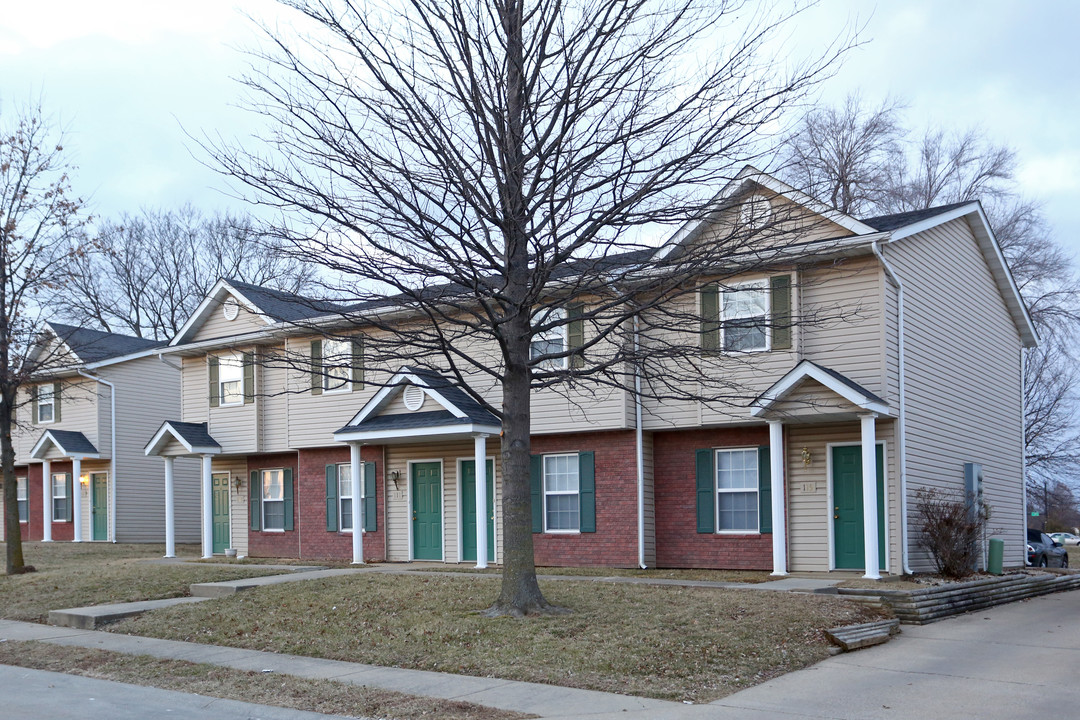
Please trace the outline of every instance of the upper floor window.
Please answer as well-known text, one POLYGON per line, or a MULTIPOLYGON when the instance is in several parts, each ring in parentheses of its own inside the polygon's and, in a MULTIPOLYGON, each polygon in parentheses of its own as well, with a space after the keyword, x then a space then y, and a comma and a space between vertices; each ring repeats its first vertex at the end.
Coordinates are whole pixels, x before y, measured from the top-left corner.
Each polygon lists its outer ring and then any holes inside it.
POLYGON ((722 293, 722 346, 725 351, 751 351, 768 349, 769 292, 767 288, 759 284, 748 284, 726 292, 722 293))
POLYGON ((220 404, 225 405, 242 404, 244 399, 243 385, 244 375, 243 357, 235 353, 220 356, 218 366, 219 376, 218 380, 220 404))
POLYGON ((36 416, 35 421, 38 423, 50 423, 56 421, 56 407, 57 401, 56 392, 54 384, 53 383, 37 386, 36 391, 37 395, 36 404, 36 416))
POLYGON ((350 384, 352 380, 354 359, 353 354, 353 342, 339 339, 328 339, 323 341, 323 386, 325 391, 334 392, 351 389, 350 384))
POLYGON ((564 308, 551 308, 544 312, 537 313, 533 319, 535 325, 554 325, 544 331, 535 333, 532 338, 530 345, 530 360, 534 361, 539 369, 562 369, 567 367, 567 359, 565 355, 561 357, 545 357, 553 355, 557 356, 565 353, 568 345, 567 328, 563 322, 567 316, 564 308))
POLYGON ((791 275, 780 275, 764 280, 736 284, 723 288, 713 285, 702 287, 699 291, 701 318, 701 344, 703 349, 730 352, 751 352, 771 350, 787 350, 792 348, 792 317, 791 275))
POLYGON ((28 522, 29 516, 28 498, 27 477, 19 477, 16 479, 17 489, 17 501, 19 520, 21 522, 28 522))

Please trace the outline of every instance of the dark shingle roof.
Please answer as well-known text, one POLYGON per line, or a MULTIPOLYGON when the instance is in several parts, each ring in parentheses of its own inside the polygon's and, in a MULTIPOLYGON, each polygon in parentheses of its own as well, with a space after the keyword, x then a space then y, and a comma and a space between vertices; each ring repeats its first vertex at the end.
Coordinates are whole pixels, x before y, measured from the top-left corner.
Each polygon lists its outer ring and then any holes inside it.
POLYGON ((369 418, 354 426, 347 426, 336 432, 362 430, 368 431, 375 430, 417 429, 455 424, 469 424, 474 421, 467 417, 459 418, 454 416, 451 412, 444 410, 438 411, 385 415, 369 418))
POLYGON ((314 299, 296 294, 230 279, 226 281, 259 309, 261 313, 275 320, 285 322, 294 322, 334 313, 343 312, 346 307, 332 302, 314 299))
POLYGON ((83 363, 93 363, 139 352, 166 345, 165 342, 50 322, 49 325, 57 335, 83 363))
POLYGON ((166 421, 169 427, 173 429, 175 433, 181 436, 193 447, 222 447, 219 443, 211 437, 208 431, 207 423, 195 423, 171 421, 166 421))
POLYGON ((436 391, 450 403, 463 412, 467 418, 459 421, 499 425, 498 418, 482 406, 457 384, 439 373, 429 370, 404 366, 398 371, 414 374, 425 382, 429 388, 436 391))
POLYGON ((98 450, 86 437, 83 433, 75 431, 55 430, 50 429, 45 432, 42 437, 46 434, 50 435, 52 438, 66 453, 74 455, 91 454, 99 454, 98 450))
POLYGON ((894 214, 884 215, 864 219, 860 221, 879 231, 890 231, 928 219, 966 205, 972 204, 973 201, 965 201, 926 209, 894 214))

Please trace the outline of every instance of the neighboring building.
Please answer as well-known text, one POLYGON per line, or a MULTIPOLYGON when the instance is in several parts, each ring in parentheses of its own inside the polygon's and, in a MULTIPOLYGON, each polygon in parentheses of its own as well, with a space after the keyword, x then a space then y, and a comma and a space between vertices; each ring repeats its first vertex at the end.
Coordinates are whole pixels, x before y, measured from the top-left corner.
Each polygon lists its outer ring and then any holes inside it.
MULTIPOLYGON (((146 457, 143 451, 147 433, 180 411, 180 372, 178 366, 157 354, 164 343, 51 322, 32 355, 52 370, 40 372, 33 383, 19 390, 23 401, 16 410, 17 426, 13 431, 22 535, 26 540, 144 542, 165 541, 164 468, 159 460, 146 457)), ((178 539, 187 543, 199 539, 199 467, 193 460, 177 464, 175 500, 178 539)))
MULTIPOLYGON (((747 274, 745 286, 718 288, 705 277, 689 311, 700 317, 704 333, 685 333, 715 357, 716 372, 752 390, 753 402, 658 402, 615 387, 535 393, 532 400, 534 547, 537 564, 770 569, 777 573, 857 568, 870 576, 931 568, 913 541, 909 506, 918 487, 964 488, 965 475, 980 481, 1006 545, 1006 565, 1024 563, 1023 348, 1035 345, 1036 334, 979 203, 860 220, 838 213, 749 167, 719 197, 712 220, 685 226, 659 254, 685 243, 710 242, 711 224, 781 212, 805 232, 787 268, 747 274)), ((204 554, 231 546, 242 555, 462 562, 501 560, 499 421, 439 374, 406 366, 375 376, 376 358, 366 358, 361 333, 353 343, 320 339, 311 327, 334 327, 337 308, 251 285, 221 280, 165 351, 183 365, 183 407, 146 447, 149 454, 204 458, 204 554)), ((497 407, 500 389, 489 381, 474 388, 497 407)), ((543 342, 573 343, 587 327, 543 342)))

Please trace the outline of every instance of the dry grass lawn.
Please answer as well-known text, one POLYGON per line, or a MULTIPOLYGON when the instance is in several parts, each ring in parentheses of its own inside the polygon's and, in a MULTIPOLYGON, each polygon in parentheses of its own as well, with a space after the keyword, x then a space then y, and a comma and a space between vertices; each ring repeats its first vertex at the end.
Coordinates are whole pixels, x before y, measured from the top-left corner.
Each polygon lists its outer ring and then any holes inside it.
MULTIPOLYGON (((0 575, 0 618, 44 622, 49 610, 90 605, 185 596, 191 583, 217 581, 272 574, 276 571, 252 567, 220 568, 207 566, 147 564, 146 559, 163 557, 164 545, 85 543, 56 542, 52 543, 29 542, 23 544, 25 561, 36 568, 36 572, 13 576, 0 575)), ((195 550, 189 547, 178 549, 178 555, 196 557, 195 550)), ((0 553, 6 552, 6 545, 0 542, 0 553)))
POLYGON ((821 660, 829 654, 822 630, 878 617, 870 610, 835 597, 782 593, 566 581, 544 585, 548 600, 574 610, 569 616, 487 619, 476 614, 496 597, 499 578, 481 575, 443 576, 365 574, 262 588, 211 602, 164 609, 113 625, 113 631, 382 665, 521 680, 703 703, 821 660))
POLYGON ((420 697, 326 680, 313 680, 293 676, 238 670, 175 660, 164 660, 146 656, 131 656, 102 650, 58 646, 35 642, 0 642, 0 663, 4 664, 148 686, 215 697, 331 714, 407 720, 436 717, 445 720, 519 720, 535 716, 499 710, 468 703, 420 697))

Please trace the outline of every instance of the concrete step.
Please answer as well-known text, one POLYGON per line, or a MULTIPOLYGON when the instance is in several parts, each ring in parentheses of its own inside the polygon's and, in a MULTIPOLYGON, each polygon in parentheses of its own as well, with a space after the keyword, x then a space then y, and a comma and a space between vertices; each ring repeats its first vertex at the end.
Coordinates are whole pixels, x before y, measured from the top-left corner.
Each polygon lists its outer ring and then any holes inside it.
POLYGON ((264 576, 225 581, 192 584, 189 589, 192 596, 204 599, 224 597, 249 589, 279 584, 361 573, 371 571, 366 569, 323 569, 279 575, 264 576))
POLYGON ((48 613, 48 623, 52 625, 91 630, 106 624, 137 615, 147 611, 176 605, 204 601, 207 597, 179 597, 166 599, 102 605, 54 610, 48 613))
POLYGON ((899 633, 899 620, 895 619, 879 621, 835 628, 825 632, 829 640, 846 652, 887 642, 893 635, 899 633))

